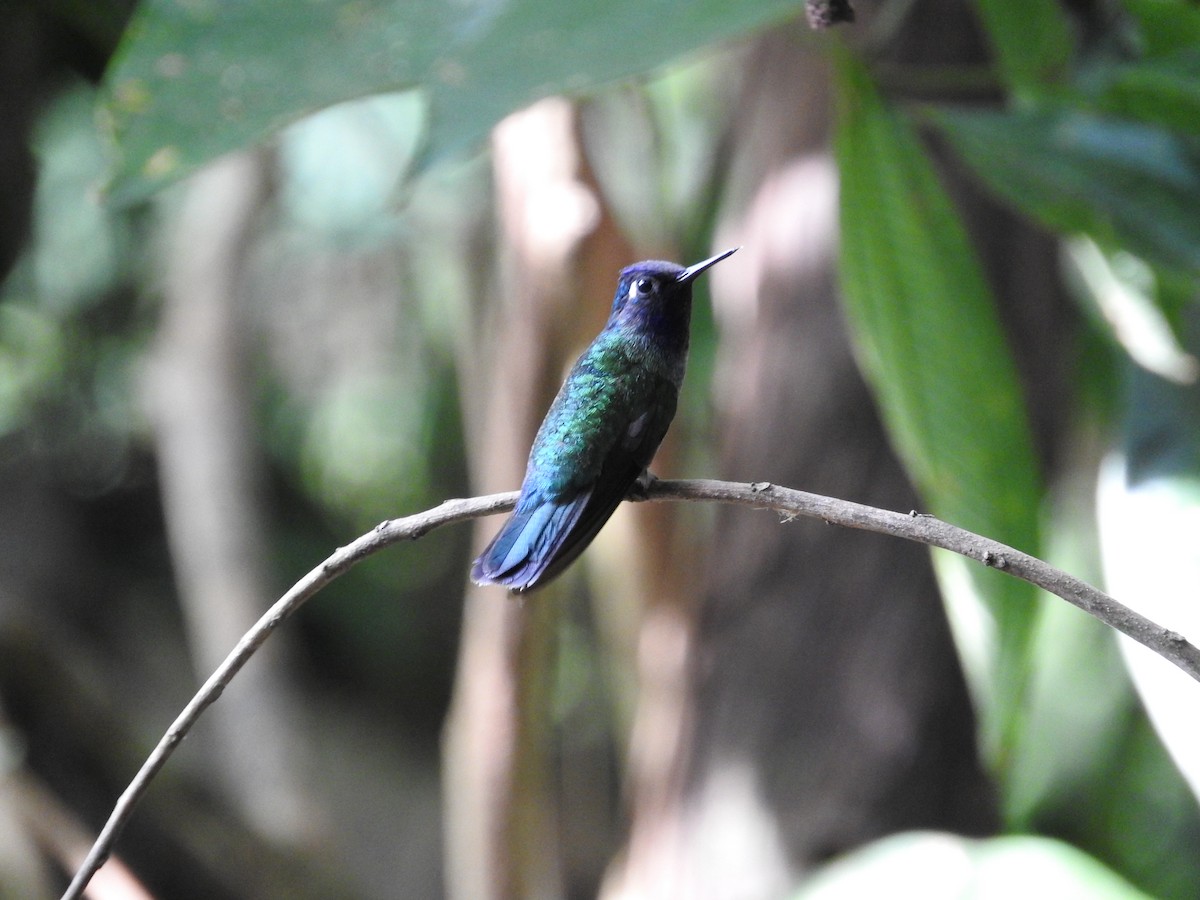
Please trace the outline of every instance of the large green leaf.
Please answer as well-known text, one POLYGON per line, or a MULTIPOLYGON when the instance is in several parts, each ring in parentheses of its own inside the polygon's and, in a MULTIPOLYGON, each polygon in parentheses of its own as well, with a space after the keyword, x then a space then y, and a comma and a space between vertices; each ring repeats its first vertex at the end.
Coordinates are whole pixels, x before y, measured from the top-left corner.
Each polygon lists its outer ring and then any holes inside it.
POLYGON ((1200 273, 1200 139, 1172 133, 1154 126, 1068 109, 1044 108, 1006 112, 983 110, 945 110, 933 113, 933 119, 980 178, 1008 202, 1056 230, 1088 233, 1107 246, 1116 242, 1150 261, 1178 270, 1200 273))
POLYGON ((456 3, 428 0, 145 0, 126 34, 106 78, 107 110, 119 156, 109 194, 117 201, 135 201, 223 153, 247 145, 307 113, 338 102, 380 92, 420 88, 427 102, 428 128, 424 160, 436 160, 471 147, 503 116, 546 95, 584 89, 653 69, 711 42, 741 34, 796 12, 796 0, 700 0, 687 4, 618 0, 597 5, 563 0, 456 3))
MULTIPOLYGON (((893 441, 927 503, 941 517, 1034 553, 1038 551, 1039 476, 1017 374, 997 318, 994 303, 971 245, 914 132, 881 100, 865 70, 847 54, 839 54, 837 150, 841 181, 841 276, 844 298, 861 363, 872 384, 893 441)), ((971 610, 961 591, 948 591, 951 616, 983 715, 985 746, 999 766, 1016 747, 1028 641, 1036 618, 1036 594, 1028 585, 972 564, 967 578, 953 579, 985 598, 985 610, 971 610), (973 628, 984 633, 974 649, 961 645, 973 628)), ((942 557, 939 570, 944 577, 962 574, 942 557)))

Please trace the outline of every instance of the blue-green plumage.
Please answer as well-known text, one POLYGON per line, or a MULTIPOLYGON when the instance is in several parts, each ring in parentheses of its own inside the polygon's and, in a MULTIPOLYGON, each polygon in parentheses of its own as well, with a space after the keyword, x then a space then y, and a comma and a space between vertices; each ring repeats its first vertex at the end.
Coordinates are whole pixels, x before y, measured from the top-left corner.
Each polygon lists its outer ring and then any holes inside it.
POLYGON ((519 592, 547 583, 582 552, 649 465, 673 417, 684 374, 689 340, 692 281, 703 271, 736 251, 730 250, 688 268, 664 261, 647 261, 622 269, 608 323, 572 368, 535 437, 518 503, 511 517, 473 565, 472 578, 479 584, 500 584, 519 592))

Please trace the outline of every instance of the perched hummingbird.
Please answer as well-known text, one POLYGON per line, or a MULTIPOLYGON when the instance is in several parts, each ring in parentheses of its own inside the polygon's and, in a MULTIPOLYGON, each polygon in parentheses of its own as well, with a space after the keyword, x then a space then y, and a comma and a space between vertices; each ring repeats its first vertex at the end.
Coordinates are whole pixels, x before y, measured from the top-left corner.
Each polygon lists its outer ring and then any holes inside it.
POLYGON ((696 277, 737 250, 733 248, 687 268, 665 261, 644 261, 622 269, 607 324, 574 365, 556 397, 533 442, 522 487, 513 515, 474 563, 471 574, 477 584, 502 584, 513 591, 526 591, 547 583, 581 554, 648 467, 674 415, 684 375, 689 342, 692 283, 696 277))

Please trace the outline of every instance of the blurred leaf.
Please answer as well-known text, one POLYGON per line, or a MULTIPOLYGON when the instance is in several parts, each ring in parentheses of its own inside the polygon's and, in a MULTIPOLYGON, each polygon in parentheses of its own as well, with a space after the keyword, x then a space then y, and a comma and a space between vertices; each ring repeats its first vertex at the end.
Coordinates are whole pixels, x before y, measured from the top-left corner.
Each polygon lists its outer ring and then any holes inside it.
POLYGON ((63 341, 58 324, 30 304, 7 295, 0 305, 0 435, 4 435, 24 425, 28 411, 53 382, 61 376, 64 353, 63 341))
MULTIPOLYGON (((841 277, 846 306, 861 365, 871 382, 894 443, 934 513, 964 527, 1036 553, 1039 542, 1036 518, 1040 500, 1038 469, 1015 369, 997 319, 993 301, 970 243, 915 134, 881 101, 864 69, 845 54, 839 54, 837 150, 841 177, 841 277)), ((982 671, 968 672, 982 706, 986 747, 996 764, 1014 750, 1025 671, 1027 645, 1036 615, 1036 594, 1029 585, 968 563, 969 586, 985 597, 993 624, 975 612, 976 629, 985 631, 979 644, 990 656, 982 671)), ((947 591, 956 627, 973 614, 953 607, 963 602, 947 591)), ((939 576, 959 575, 942 565, 939 576)))
POLYGON ((1065 13, 1056 0, 976 0, 975 4, 984 23, 1005 81, 1016 90, 1039 87, 1061 76, 1066 70, 1072 51, 1071 31, 1065 13))
POLYGON ((1098 810, 1111 801, 1111 795, 1079 798, 1110 775, 1106 766, 1122 753, 1121 743, 1127 739, 1134 704, 1111 629, 1064 604, 1050 604, 1041 618, 1031 654, 1039 660, 1030 683, 1028 698, 1028 726, 1042 735, 1054 735, 1055 741, 1030 742, 1013 768, 1004 799, 1006 825, 1020 829, 1032 829, 1038 814, 1073 804, 1075 809, 1086 804, 1093 822, 1098 818, 1098 810), (1062 745, 1088 748, 1084 753, 1062 753, 1062 745))
POLYGON ((130 264, 127 242, 132 239, 126 222, 95 200, 95 182, 104 175, 104 151, 94 126, 95 89, 75 86, 51 104, 36 125, 34 146, 39 172, 34 202, 34 238, 29 247, 39 302, 61 316, 96 305, 127 275, 130 264))
POLYGON ((471 148, 501 117, 540 98, 564 91, 580 91, 661 66, 682 54, 795 13, 797 3, 705 0, 685 5, 662 5, 620 0, 596 6, 560 0, 515 0, 509 3, 454 4, 428 0, 360 0, 301 4, 288 0, 242 0, 233 4, 207 0, 146 0, 130 26, 106 77, 107 109, 119 156, 109 194, 118 202, 136 201, 223 153, 251 143, 306 114, 338 102, 380 92, 420 88, 427 103, 428 132, 423 158, 431 163, 471 148))
MULTIPOLYGON (((1064 840, 1092 855, 1159 900, 1192 900, 1200 880, 1200 807, 1151 727, 1131 685, 1118 646, 1118 634, 1100 622, 1063 603, 1049 603, 1041 617, 1032 656, 1035 661, 1028 698, 1027 740, 1006 784, 1004 820, 1008 830, 1040 832, 1064 840)), ((1042 558, 1095 584, 1105 583, 1096 554, 1095 520, 1097 497, 1094 473, 1089 465, 1074 477, 1058 478, 1049 498, 1042 558)), ((1194 694, 1194 682, 1147 650, 1183 694, 1194 694)), ((1131 529, 1146 531, 1149 518, 1134 510, 1123 519, 1131 529)), ((1194 731, 1187 712, 1173 716, 1181 730, 1194 731)), ((1124 600, 1136 600, 1141 591, 1131 595, 1106 582, 1124 600)), ((1110 397, 1127 393, 1115 387, 1110 397)))
MULTIPOLYGON (((1163 732, 1149 723, 1140 709, 1134 725, 1104 778, 1085 787, 1059 809, 1059 817, 1047 823, 1049 829, 1059 830, 1064 818, 1071 817, 1074 828, 1091 833, 1087 846, 1160 900, 1194 900, 1200 879, 1200 815, 1195 798, 1176 763, 1181 746, 1172 747, 1170 756, 1164 747, 1163 732)), ((1176 720, 1186 729, 1193 706, 1176 720)), ((1191 684, 1175 670, 1171 675, 1191 684)), ((1159 666, 1174 668, 1156 657, 1159 666)), ((1140 646, 1137 652, 1154 655, 1140 646)))
MULTIPOLYGON (((1179 589, 1200 579, 1200 555, 1195 550, 1195 536, 1200 525, 1200 388, 1194 368, 1190 379, 1170 381, 1142 367, 1129 366, 1125 396, 1123 446, 1107 460, 1097 491, 1097 511, 1106 580, 1129 605, 1168 628, 1190 635, 1200 629, 1200 610, 1191 591, 1179 589)), ((1200 790, 1200 733, 1193 726, 1188 711, 1195 702, 1195 686, 1154 655, 1127 651, 1131 672, 1158 730, 1199 796, 1200 790)), ((1200 310, 1192 306, 1184 330, 1193 365, 1200 347, 1200 310)))
POLYGON ((1148 56, 1157 56, 1200 44, 1200 10, 1192 0, 1123 0, 1123 4, 1138 22, 1145 51, 1148 56))
POLYGON ((1196 307, 1191 301, 1196 286, 1189 281, 1186 292, 1173 282, 1184 279, 1162 279, 1141 260, 1123 251, 1107 254, 1093 241, 1084 236, 1065 240, 1065 256, 1088 309, 1094 308, 1105 324, 1112 340, 1142 367, 1170 380, 1183 384, 1194 382, 1200 375, 1200 360, 1183 348, 1181 339, 1185 332, 1185 312, 1196 307))
POLYGON ((1163 57, 1137 62, 1104 67, 1089 73, 1089 81, 1097 82, 1091 89, 1097 94, 1095 104, 1100 111, 1123 117, 1159 125, 1172 130, 1200 135, 1200 49, 1193 46, 1163 57))
POLYGON ((1200 271, 1200 140, 1170 133, 1158 128, 1074 110, 1042 109, 1020 111, 944 110, 933 113, 933 120, 985 183, 1008 202, 1057 231, 1089 233, 1104 246, 1116 242, 1153 263, 1192 272, 1200 271))
MULTIPOLYGON (((1100 471, 1096 503, 1106 586, 1115 596, 1169 628, 1194 635, 1200 618, 1195 602, 1180 586, 1194 584, 1200 570, 1193 539, 1200 524, 1200 471, 1196 464, 1197 391, 1189 392, 1130 365, 1135 385, 1127 397, 1134 419, 1128 456, 1111 453, 1100 471), (1151 419, 1161 428, 1159 439, 1141 429, 1151 419), (1176 421, 1180 403, 1192 406, 1176 421)), ((1060 803, 1056 823, 1072 821, 1071 828, 1091 830, 1095 849, 1139 876, 1160 898, 1193 898, 1200 879, 1200 859, 1196 852, 1200 821, 1196 800, 1200 785, 1200 736, 1194 726, 1195 684, 1148 650, 1121 638, 1121 650, 1142 704, 1155 728, 1144 725, 1128 738, 1103 781, 1104 791, 1080 790, 1060 803)))
POLYGON ((904 833, 880 840, 826 867, 794 896, 792 900, 829 900, 875 896, 919 896, 927 900, 1007 900, 1014 897, 1053 898, 1057 900, 1149 900, 1148 896, 1130 885, 1098 861, 1067 844, 1045 838, 1026 836, 1002 837, 979 841, 938 833, 904 833))
POLYGON ((396 231, 401 211, 395 200, 413 155, 423 113, 416 93, 379 95, 337 105, 310 116, 283 130, 278 139, 279 181, 279 203, 290 225, 364 246, 387 238, 396 231))

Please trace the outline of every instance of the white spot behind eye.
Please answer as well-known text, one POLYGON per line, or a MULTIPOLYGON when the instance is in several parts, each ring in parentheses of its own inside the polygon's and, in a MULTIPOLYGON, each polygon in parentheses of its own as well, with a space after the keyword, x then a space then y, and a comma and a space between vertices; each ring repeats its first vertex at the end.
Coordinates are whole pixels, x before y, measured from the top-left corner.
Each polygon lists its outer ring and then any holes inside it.
POLYGON ((629 300, 635 300, 639 297, 645 297, 654 293, 656 289, 656 285, 653 279, 644 276, 638 278, 631 282, 628 294, 629 300))

